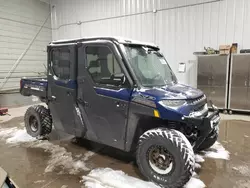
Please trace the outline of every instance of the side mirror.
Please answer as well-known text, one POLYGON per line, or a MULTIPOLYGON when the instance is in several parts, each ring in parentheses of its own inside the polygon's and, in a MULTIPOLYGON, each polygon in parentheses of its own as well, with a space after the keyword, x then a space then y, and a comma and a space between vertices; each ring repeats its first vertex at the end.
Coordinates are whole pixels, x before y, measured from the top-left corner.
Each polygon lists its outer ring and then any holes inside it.
POLYGON ((112 75, 111 78, 113 81, 117 83, 117 85, 121 85, 125 83, 126 79, 125 75, 122 73, 116 73, 112 75))

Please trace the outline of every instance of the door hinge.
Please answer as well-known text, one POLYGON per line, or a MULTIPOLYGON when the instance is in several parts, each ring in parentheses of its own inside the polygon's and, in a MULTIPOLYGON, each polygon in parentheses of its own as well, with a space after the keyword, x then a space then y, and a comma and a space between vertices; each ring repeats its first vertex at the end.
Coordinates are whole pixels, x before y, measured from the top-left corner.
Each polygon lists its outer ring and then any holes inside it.
POLYGON ((77 99, 77 100, 79 103, 83 103, 85 102, 81 99, 77 99))
POLYGON ((77 99, 77 101, 83 105, 85 107, 89 107, 89 103, 81 99, 77 99))

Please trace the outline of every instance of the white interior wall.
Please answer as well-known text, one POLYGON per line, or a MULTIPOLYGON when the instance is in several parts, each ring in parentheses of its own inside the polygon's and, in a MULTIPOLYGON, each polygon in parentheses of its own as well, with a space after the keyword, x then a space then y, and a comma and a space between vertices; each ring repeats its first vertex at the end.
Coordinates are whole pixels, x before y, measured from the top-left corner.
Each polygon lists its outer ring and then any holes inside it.
POLYGON ((50 5, 48 3, 37 0, 0 0, 0 91, 6 90, 10 90, 19 88, 20 78, 25 76, 28 77, 36 77, 45 70, 44 65, 47 59, 46 48, 47 44, 51 41, 52 37, 51 28, 50 9, 50 5), (29 44, 38 32, 40 28, 48 17, 48 20, 44 26, 35 39, 31 46, 28 50, 26 54, 21 60, 19 65, 13 71, 3 88, 1 88, 3 82, 5 82, 5 79, 11 69, 15 63, 21 55, 27 48, 29 44))
POLYGON ((196 82, 194 61, 196 58, 193 54, 194 51, 202 51, 204 46, 209 47, 218 48, 220 44, 230 44, 237 41, 239 48, 250 48, 250 0, 167 0, 73 0, 69 1, 65 0, 52 0, 52 6, 54 6, 52 13, 52 27, 53 29, 52 36, 54 40, 60 39, 102 35, 111 35, 127 37, 155 43, 160 46, 162 51, 165 55, 174 71, 176 72, 180 81, 195 86, 196 82), (185 73, 178 73, 178 62, 186 62, 189 70, 185 73))

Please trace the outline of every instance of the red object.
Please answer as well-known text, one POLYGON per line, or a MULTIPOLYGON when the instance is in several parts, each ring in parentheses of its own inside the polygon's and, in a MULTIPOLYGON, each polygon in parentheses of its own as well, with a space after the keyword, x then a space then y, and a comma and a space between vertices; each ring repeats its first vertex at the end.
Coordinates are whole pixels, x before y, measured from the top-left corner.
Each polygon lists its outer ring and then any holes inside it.
POLYGON ((8 113, 8 109, 6 108, 0 108, 0 115, 6 115, 8 113))

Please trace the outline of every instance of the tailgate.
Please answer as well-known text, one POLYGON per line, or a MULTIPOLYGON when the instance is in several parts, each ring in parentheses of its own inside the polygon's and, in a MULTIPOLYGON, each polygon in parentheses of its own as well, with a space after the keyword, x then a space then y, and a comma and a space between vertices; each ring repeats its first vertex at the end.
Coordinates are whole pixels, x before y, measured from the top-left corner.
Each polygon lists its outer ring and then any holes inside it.
POLYGON ((47 79, 39 78, 30 79, 22 78, 20 82, 20 93, 24 96, 30 96, 32 95, 44 98, 48 97, 47 96, 47 79))

